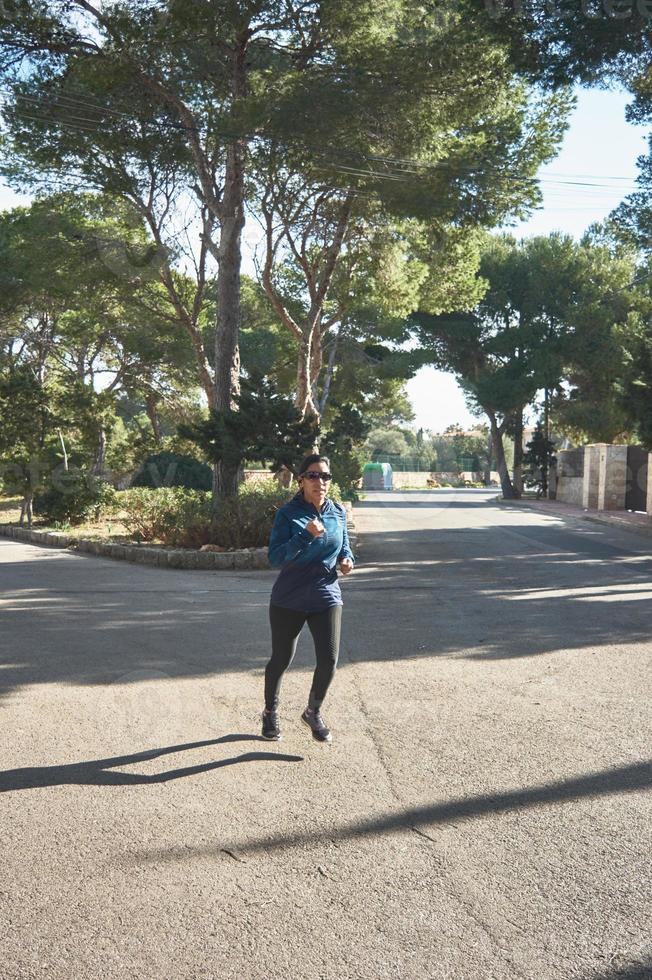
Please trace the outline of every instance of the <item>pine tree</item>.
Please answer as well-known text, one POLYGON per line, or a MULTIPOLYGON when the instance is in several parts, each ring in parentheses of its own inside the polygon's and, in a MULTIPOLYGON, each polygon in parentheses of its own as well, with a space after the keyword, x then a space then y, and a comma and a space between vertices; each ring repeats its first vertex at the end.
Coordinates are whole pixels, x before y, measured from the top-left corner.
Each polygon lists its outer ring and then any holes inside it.
POLYGON ((284 467, 296 474, 303 457, 313 450, 319 431, 314 420, 301 417, 290 397, 278 393, 274 384, 261 376, 243 380, 236 407, 223 411, 211 410, 208 417, 199 424, 183 424, 178 427, 178 434, 198 445, 210 462, 226 464, 236 470, 241 468, 247 459, 266 461, 274 472, 284 467))
POLYGON ((524 468, 524 479, 527 486, 535 487, 537 491, 537 498, 548 496, 549 476, 550 467, 557 461, 554 455, 554 445, 551 440, 546 439, 541 421, 538 421, 531 440, 527 444, 523 458, 524 468))

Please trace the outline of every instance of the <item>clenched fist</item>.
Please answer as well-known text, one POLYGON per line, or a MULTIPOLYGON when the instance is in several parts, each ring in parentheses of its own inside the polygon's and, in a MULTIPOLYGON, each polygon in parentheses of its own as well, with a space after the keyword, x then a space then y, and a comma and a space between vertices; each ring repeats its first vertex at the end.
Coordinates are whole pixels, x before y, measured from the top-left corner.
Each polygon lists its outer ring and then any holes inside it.
POLYGON ((349 574, 352 570, 354 566, 353 561, 349 558, 344 558, 340 563, 339 567, 342 574, 345 575, 349 574))
POLYGON ((319 537, 323 535, 325 531, 324 525, 319 518, 315 518, 306 525, 306 530, 314 537, 319 537))

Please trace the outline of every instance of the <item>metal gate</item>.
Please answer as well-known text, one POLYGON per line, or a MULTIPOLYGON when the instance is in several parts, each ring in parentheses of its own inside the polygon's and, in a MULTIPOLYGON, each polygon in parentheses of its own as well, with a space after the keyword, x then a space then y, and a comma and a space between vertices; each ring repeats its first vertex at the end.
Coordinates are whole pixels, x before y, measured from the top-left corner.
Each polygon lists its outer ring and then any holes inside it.
POLYGON ((626 509, 632 511, 646 512, 647 494, 648 452, 642 447, 629 445, 627 449, 627 478, 625 504, 626 509))

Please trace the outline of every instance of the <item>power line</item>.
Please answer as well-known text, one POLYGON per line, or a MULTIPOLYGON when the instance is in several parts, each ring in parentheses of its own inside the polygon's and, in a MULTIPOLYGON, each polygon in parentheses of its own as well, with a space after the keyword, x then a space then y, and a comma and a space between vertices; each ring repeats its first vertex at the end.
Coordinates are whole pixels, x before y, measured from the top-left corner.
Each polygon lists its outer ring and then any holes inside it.
MULTIPOLYGON (((54 103, 48 103, 10 88, 0 88, 0 93, 4 92, 15 98, 21 98, 36 104, 45 105, 53 104, 59 101, 64 103, 63 108, 68 104, 75 108, 79 106, 96 110, 100 113, 107 113, 134 121, 148 121, 127 112, 112 108, 104 103, 89 100, 87 93, 83 93, 84 97, 58 92, 53 93, 54 103)), ((565 184, 567 179, 578 180, 614 180, 632 183, 637 179, 619 175, 565 174, 550 172, 547 177, 539 177, 539 181, 553 181, 565 184)), ((445 165, 445 160, 436 164, 425 163, 409 158, 385 157, 372 154, 364 154, 353 150, 349 152, 374 162, 380 162, 394 165, 426 169, 445 165)), ((155 121, 154 125, 186 131, 201 132, 200 127, 188 126, 182 123, 159 119, 155 121)), ((241 133, 222 130, 221 135, 234 138, 241 137, 252 139, 258 136, 277 142, 281 139, 258 133, 241 133)), ((68 87, 68 91, 73 93, 83 91, 68 87)), ((537 178, 522 177, 522 179, 533 180, 537 178)), ((100 120, 86 120, 94 123, 100 120)))
MULTIPOLYGON (((316 167, 323 172, 333 171, 344 175, 366 178, 408 182, 410 171, 398 168, 394 172, 369 169, 343 164, 333 164, 327 167, 316 167)), ((55 125, 72 131, 92 133, 97 131, 96 121, 74 116, 67 121, 51 117, 39 116, 16 108, 17 117, 28 119, 48 125, 55 125)), ((493 176, 516 183, 534 183, 536 178, 519 177, 508 174, 501 174, 494 172, 493 176)), ((438 169, 454 168, 454 163, 442 161, 440 164, 422 165, 432 175, 436 175, 438 169)), ((460 175, 475 178, 492 175, 490 171, 466 170, 459 168, 460 175)), ((367 155, 354 151, 342 151, 340 155, 356 156, 362 159, 370 159, 367 155)), ((317 150, 317 158, 329 162, 329 155, 317 150)), ((227 133, 223 131, 218 134, 233 138, 244 134, 227 133)), ((253 134, 248 138, 274 139, 261 134, 253 134)), ((310 149, 309 143, 305 148, 310 149)), ((281 142, 277 138, 274 142, 281 142)))
MULTIPOLYGON (((315 167, 323 172, 333 172, 345 175, 374 180, 389 180, 397 182, 408 182, 410 173, 418 175, 418 171, 397 170, 393 171, 381 171, 376 169, 357 167, 350 165, 333 163, 328 167, 315 167)), ((92 133, 96 131, 95 121, 73 116, 68 121, 36 115, 18 109, 18 117, 49 125, 54 125, 76 132, 92 133)), ((618 190, 607 185, 576 183, 568 180, 567 187, 581 187, 585 198, 591 196, 591 187, 598 191, 609 191, 613 193, 618 190)), ((523 178, 510 174, 502 174, 493 172, 494 177, 515 183, 536 183, 536 178, 523 178)), ((474 179, 492 175, 491 171, 466 170, 460 168, 462 178, 466 174, 474 179)), ((436 167, 453 169, 453 163, 444 162, 427 167, 429 173, 436 173, 436 167)), ((564 193, 563 188, 543 187, 546 194, 564 193)), ((328 154, 320 153, 317 158, 328 161, 328 154)), ((90 179, 87 175, 83 175, 83 179, 90 179)))
POLYGON ((626 290, 639 283, 652 278, 652 271, 649 272, 635 278, 624 286, 616 290, 612 290, 611 295, 617 294, 626 290))
MULTIPOLYGON (((391 167, 399 176, 423 172, 435 174, 440 170, 454 169, 456 174, 482 176, 492 172, 501 179, 536 184, 538 178, 509 171, 502 173, 494 167, 480 171, 478 167, 470 164, 464 165, 448 160, 429 163, 411 159, 380 156, 350 149, 339 152, 340 156, 346 156, 362 159, 376 165, 380 164, 391 167)), ((97 109, 98 113, 106 112, 134 123, 148 121, 106 106, 55 94, 55 102, 45 102, 41 99, 11 90, 0 88, 0 95, 7 94, 13 98, 22 100, 37 108, 56 109, 56 100, 65 99, 62 109, 76 109, 79 105, 93 109, 97 109)), ((69 117, 67 121, 51 116, 38 116, 27 113, 14 104, 17 115, 45 124, 53 124, 71 129, 89 127, 84 131, 92 131, 100 125, 102 120, 79 114, 69 117)), ((233 131, 212 129, 211 132, 228 138, 262 139, 277 143, 284 142, 279 138, 262 133, 238 133, 233 131)), ((387 174, 374 170, 363 171, 344 165, 340 170, 357 176, 383 177, 387 179, 396 179, 395 173, 387 174)), ((186 131, 200 132, 199 128, 160 119, 152 122, 154 126, 186 131)), ((308 149, 316 150, 322 158, 328 159, 328 154, 321 152, 316 146, 298 141, 308 149)), ((580 186, 580 182, 559 180, 550 178, 552 182, 580 186)), ((537 182, 547 182, 549 178, 541 177, 537 182)), ((600 188, 600 184, 585 184, 591 186, 600 188)), ((330 154, 338 151, 331 147, 330 154)))
POLYGON ((630 182, 634 179, 620 175, 590 174, 568 174, 556 173, 550 170, 548 175, 552 178, 566 178, 573 177, 587 179, 591 180, 596 179, 603 179, 625 181, 630 182))
MULTIPOLYGON (((564 194, 567 188, 573 188, 576 195, 580 191, 585 198, 606 190, 612 193, 620 189, 606 184, 584 180, 574 180, 572 175, 554 176, 537 178, 506 172, 501 173, 494 168, 487 168, 483 171, 469 165, 464 167, 449 160, 431 163, 367 154, 353 150, 339 151, 339 157, 347 155, 368 161, 372 164, 387 166, 386 170, 359 167, 343 163, 331 163, 329 167, 316 167, 323 172, 333 171, 342 175, 374 180, 409 181, 409 174, 418 175, 420 171, 434 175, 440 171, 448 169, 463 178, 465 174, 472 179, 493 176, 499 180, 542 186, 546 194, 564 194)), ((51 115, 38 116, 4 100, 14 108, 17 116, 47 125, 54 125, 77 132, 92 133, 97 131, 101 120, 79 115, 69 115, 66 121, 51 115)), ((109 107, 63 96, 66 101, 62 108, 72 111, 79 104, 103 112, 107 112, 133 123, 146 121, 109 107)), ((42 100, 7 89, 0 88, 0 97, 7 94, 16 99, 22 100, 33 107, 51 109, 55 106, 42 100)), ((176 129, 190 129, 180 124, 169 123, 164 120, 154 120, 153 126, 171 126, 176 129)), ((257 138, 274 142, 282 142, 277 138, 258 133, 248 135, 252 139, 257 138)), ((329 155, 313 146, 317 153, 317 158, 330 163, 329 155)), ((230 138, 246 135, 223 131, 217 134, 230 138)), ((601 202, 603 207, 612 206, 610 202, 601 202)), ((569 207, 567 210, 585 210, 578 207, 569 207)), ((549 210, 566 210, 558 206, 549 210)), ((80 179, 89 180, 89 176, 83 175, 80 179)), ((618 180, 627 180, 622 177, 613 177, 618 180)), ((612 179, 607 174, 602 179, 612 179)), ((304 144, 308 150, 311 144, 304 144)))

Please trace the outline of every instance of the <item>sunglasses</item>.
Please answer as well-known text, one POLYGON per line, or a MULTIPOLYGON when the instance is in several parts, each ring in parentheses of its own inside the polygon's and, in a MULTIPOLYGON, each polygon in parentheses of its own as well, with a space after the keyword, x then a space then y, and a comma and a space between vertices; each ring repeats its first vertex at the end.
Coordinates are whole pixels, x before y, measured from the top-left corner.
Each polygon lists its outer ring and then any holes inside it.
POLYGON ((308 471, 300 475, 312 481, 317 480, 328 482, 332 479, 332 475, 329 473, 325 473, 317 471, 308 471))

